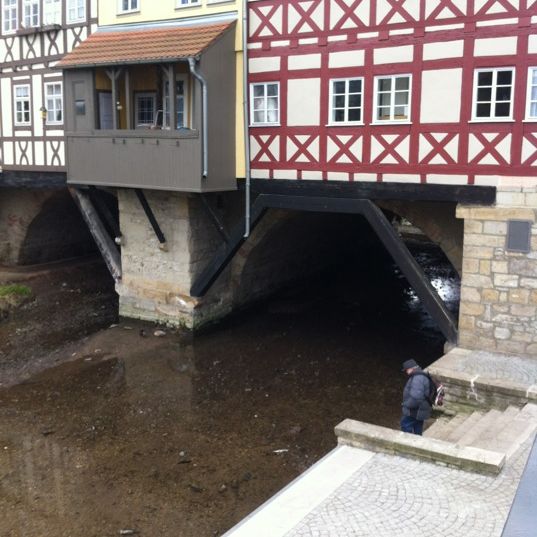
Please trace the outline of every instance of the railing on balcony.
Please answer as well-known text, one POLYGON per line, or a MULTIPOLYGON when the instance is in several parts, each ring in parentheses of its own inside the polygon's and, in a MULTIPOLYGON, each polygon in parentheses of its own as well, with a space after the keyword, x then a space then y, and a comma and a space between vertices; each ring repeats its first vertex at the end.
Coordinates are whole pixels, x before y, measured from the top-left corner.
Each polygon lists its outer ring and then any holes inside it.
POLYGON ((140 129, 138 130, 98 130, 87 132, 67 133, 66 139, 67 149, 67 160, 69 171, 68 182, 72 184, 135 188, 161 189, 175 191, 200 192, 204 190, 204 180, 202 176, 201 138, 198 131, 185 129, 176 131, 140 129))

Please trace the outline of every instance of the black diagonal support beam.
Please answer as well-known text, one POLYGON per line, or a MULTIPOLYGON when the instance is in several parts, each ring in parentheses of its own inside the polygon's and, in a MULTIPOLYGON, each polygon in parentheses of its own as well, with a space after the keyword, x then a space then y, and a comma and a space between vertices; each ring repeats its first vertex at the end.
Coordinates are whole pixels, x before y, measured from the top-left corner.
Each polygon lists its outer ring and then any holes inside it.
MULTIPOLYGON (((245 227, 244 221, 240 221, 233 229, 229 237, 229 241, 221 245, 217 251, 211 262, 195 281, 191 289, 191 295, 198 297, 203 296, 226 267, 239 249, 246 240, 244 235, 245 227)), ((250 230, 253 231, 267 210, 263 202, 263 196, 259 196, 254 203, 251 210, 250 230)))
POLYGON ((159 242, 159 248, 167 252, 167 246, 166 239, 154 214, 142 189, 135 189, 135 192, 146 215, 159 242))
POLYGON ((96 243, 111 274, 116 281, 120 280, 122 275, 121 256, 116 245, 108 233, 93 205, 88 191, 80 188, 68 188, 83 217, 96 243))
MULTIPOLYGON (((379 208, 372 201, 363 199, 273 195, 269 194, 260 194, 252 207, 252 223, 257 222, 267 209, 272 208, 313 212, 359 214, 365 217, 409 282, 426 309, 437 323, 444 336, 451 342, 457 342, 457 326, 454 318, 402 240, 379 208)), ((241 224, 234 231, 228 244, 222 246, 209 265, 196 281, 191 290, 192 296, 203 296, 231 260, 244 241, 241 224)))

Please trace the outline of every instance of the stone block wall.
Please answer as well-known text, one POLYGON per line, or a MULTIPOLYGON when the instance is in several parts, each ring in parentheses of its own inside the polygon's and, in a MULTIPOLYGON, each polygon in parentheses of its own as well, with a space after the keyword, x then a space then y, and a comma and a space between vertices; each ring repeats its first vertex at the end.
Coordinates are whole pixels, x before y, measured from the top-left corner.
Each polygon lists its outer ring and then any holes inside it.
POLYGON ((466 348, 528 356, 537 358, 537 178, 503 178, 498 181, 496 205, 491 207, 461 206, 457 207, 457 217, 464 220, 463 272, 461 286, 461 298, 459 324, 459 345, 466 348), (506 251, 508 220, 524 220, 532 222, 531 247, 529 254, 506 251))
MULTIPOLYGON (((120 225, 123 236, 122 255, 122 279, 116 286, 119 298, 121 316, 159 322, 194 329, 223 317, 232 311, 269 294, 286 284, 319 271, 334 260, 334 250, 337 246, 332 227, 348 229, 347 223, 341 219, 330 220, 328 215, 300 214, 272 210, 267 213, 205 296, 201 298, 190 297, 190 289, 197 276, 204 270, 223 241, 203 206, 199 196, 169 192, 145 191, 146 197, 167 240, 167 251, 162 250, 134 191, 122 188, 118 193, 120 225)), ((228 231, 243 218, 243 195, 236 192, 220 195, 220 207, 216 206, 214 197, 209 199, 228 231)))

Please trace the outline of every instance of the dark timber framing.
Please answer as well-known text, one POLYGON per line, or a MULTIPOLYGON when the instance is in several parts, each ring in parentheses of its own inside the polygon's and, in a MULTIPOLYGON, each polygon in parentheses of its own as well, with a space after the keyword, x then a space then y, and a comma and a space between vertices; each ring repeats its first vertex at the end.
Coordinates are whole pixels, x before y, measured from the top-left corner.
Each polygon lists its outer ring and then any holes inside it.
POLYGON ((144 193, 142 189, 135 189, 135 192, 141 204, 145 214, 148 219, 157 238, 159 242, 159 248, 167 252, 167 244, 166 239, 150 206, 144 193))
POLYGON ((251 179, 251 190, 263 194, 272 194, 297 196, 348 197, 366 199, 410 201, 430 201, 457 202, 467 204, 490 205, 495 203, 496 193, 496 187, 466 185, 432 185, 397 183, 377 183, 329 181, 293 180, 281 180, 251 179))
POLYGON ((69 190, 83 217, 98 247, 109 270, 116 282, 120 280, 122 276, 121 259, 120 253, 116 245, 108 233, 92 203, 88 190, 70 187, 69 190))
MULTIPOLYGON (((457 330, 456 321, 407 248, 382 212, 371 200, 363 199, 274 195, 270 194, 260 194, 253 204, 251 214, 251 229, 255 228, 268 208, 314 212, 357 214, 364 216, 414 289, 426 309, 437 323, 447 340, 454 343, 457 341, 457 330)), ((228 264, 246 239, 243 234, 244 226, 242 222, 232 232, 229 243, 222 245, 215 255, 212 261, 195 281, 190 291, 193 296, 203 296, 228 264)))

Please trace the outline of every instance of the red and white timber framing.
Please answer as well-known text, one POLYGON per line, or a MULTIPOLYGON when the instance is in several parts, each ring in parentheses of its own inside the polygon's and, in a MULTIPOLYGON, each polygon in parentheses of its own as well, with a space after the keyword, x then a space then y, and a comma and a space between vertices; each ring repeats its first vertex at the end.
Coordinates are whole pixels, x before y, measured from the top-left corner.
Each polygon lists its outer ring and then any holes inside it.
POLYGON ((249 0, 249 83, 280 82, 280 122, 278 126, 251 126, 250 131, 252 177, 262 179, 291 179, 495 185, 499 176, 531 177, 537 174, 537 120, 526 120, 526 96, 529 67, 537 67, 537 0, 249 0), (513 116, 511 121, 472 121, 472 108, 474 72, 477 68, 515 68, 513 116), (409 124, 373 124, 374 76, 392 74, 412 74, 411 115, 409 124), (329 126, 330 79, 363 77, 363 126, 329 126))

